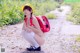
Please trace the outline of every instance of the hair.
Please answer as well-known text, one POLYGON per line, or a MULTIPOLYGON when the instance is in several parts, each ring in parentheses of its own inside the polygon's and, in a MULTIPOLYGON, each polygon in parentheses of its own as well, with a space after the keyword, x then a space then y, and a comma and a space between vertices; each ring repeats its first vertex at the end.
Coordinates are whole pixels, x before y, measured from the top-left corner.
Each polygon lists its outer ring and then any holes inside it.
POLYGON ((33 12, 30 11, 32 11, 32 8, 29 6, 24 6, 23 11, 27 9, 28 10, 31 12, 31 18, 30 16, 31 19, 33 12))

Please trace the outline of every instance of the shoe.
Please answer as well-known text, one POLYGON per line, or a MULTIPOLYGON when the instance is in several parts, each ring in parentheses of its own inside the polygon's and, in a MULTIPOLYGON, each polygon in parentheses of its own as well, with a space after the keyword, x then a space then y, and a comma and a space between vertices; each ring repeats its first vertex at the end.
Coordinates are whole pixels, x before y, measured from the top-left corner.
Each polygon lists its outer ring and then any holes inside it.
POLYGON ((29 51, 41 51, 41 47, 35 48, 37 47, 31 46, 31 47, 26 49, 29 51))
POLYGON ((34 48, 32 47, 34 46, 29 46, 31 47, 26 49, 29 51, 34 48))

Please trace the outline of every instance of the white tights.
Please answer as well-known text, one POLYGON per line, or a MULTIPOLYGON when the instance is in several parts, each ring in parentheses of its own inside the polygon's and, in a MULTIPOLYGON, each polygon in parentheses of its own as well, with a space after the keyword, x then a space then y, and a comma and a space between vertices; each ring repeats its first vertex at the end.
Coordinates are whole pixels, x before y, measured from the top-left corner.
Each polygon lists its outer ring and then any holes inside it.
POLYGON ((30 32, 30 33, 25 31, 21 32, 24 34, 22 34, 23 36, 32 46, 39 47, 39 45, 35 39, 35 37, 34 39, 35 33, 34 32, 30 32))

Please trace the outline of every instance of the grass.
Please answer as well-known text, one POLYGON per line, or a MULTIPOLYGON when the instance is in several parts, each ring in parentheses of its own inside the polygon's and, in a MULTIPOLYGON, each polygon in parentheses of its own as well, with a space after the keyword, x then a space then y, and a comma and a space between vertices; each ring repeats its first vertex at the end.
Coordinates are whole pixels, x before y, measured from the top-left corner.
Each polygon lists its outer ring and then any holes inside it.
POLYGON ((34 8, 34 13, 36 16, 40 15, 44 15, 46 13, 55 9, 58 4, 57 3, 52 1, 53 0, 0 0, 0 26, 2 26, 10 24, 14 24, 18 23, 22 21, 24 17, 23 18, 23 13, 21 9, 21 7, 27 3, 30 3, 34 8))
POLYGON ((71 13, 67 16, 67 20, 68 20, 74 23, 75 24, 80 24, 80 3, 77 3, 73 2, 75 3, 71 3, 67 2, 69 3, 64 3, 71 6, 72 8, 71 13))
POLYGON ((76 38, 76 42, 80 42, 80 36, 79 34, 76 38))
POLYGON ((80 44, 80 35, 76 35, 77 37, 75 39, 75 44, 73 44, 72 48, 74 48, 72 49, 78 53, 80 53, 80 46, 79 48, 80 44))
POLYGON ((12 0, 1 0, 0 3, 0 26, 11 24, 13 24, 17 23, 22 20, 23 15, 22 14, 21 10, 20 9, 20 5, 18 5, 20 1, 17 2, 15 1, 12 2, 12 0))
POLYGON ((48 19, 56 19, 56 17, 53 13, 49 13, 46 15, 48 19))

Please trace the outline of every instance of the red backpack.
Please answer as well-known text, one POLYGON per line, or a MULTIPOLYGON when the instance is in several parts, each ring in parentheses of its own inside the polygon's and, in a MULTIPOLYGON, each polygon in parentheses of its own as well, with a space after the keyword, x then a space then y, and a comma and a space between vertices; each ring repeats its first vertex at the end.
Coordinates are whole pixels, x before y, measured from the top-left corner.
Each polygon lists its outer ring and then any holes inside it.
MULTIPOLYGON (((48 19, 46 18, 46 16, 36 16, 37 19, 41 29, 45 33, 45 32, 49 32, 50 31, 50 25, 48 19), (40 19, 40 18, 42 18, 40 19), (43 19, 41 20, 41 19, 43 19), (45 22, 43 23, 43 22, 45 22)), ((32 19, 30 19, 30 22, 31 24, 30 25, 35 25, 32 23, 32 19)), ((25 19, 25 22, 26 22, 26 19, 25 19)))

